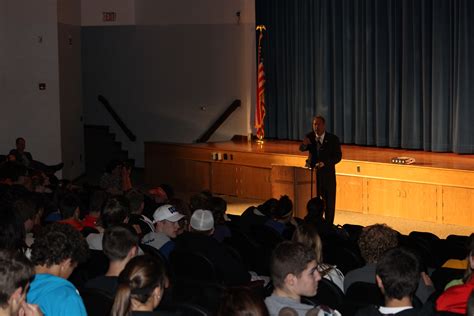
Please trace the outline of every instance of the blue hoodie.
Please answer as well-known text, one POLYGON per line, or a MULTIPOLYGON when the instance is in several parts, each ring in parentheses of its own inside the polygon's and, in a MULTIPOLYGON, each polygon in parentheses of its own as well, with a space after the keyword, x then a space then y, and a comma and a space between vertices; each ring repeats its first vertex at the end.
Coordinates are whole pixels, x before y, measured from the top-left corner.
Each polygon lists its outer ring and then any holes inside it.
POLYGON ((76 288, 68 281, 62 278, 49 274, 36 274, 34 279, 27 294, 27 303, 38 304, 45 316, 60 316, 64 315, 73 316, 88 316, 82 300, 76 288))

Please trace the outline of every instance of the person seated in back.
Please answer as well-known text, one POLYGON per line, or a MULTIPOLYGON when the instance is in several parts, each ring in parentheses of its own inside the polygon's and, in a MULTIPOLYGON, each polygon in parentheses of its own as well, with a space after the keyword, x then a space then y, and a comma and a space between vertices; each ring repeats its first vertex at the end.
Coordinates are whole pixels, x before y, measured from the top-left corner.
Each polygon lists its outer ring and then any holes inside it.
MULTIPOLYGON (((375 284, 375 276, 376 264, 381 257, 387 250, 398 246, 398 232, 394 230, 385 224, 374 224, 364 228, 359 238, 358 243, 361 254, 366 263, 363 267, 350 271, 345 275, 344 282, 344 292, 346 293, 351 284, 358 282, 362 282, 375 284)), ((416 296, 424 303, 428 298, 435 290, 429 277, 425 272, 421 272, 419 278, 419 285, 416 292, 416 296)))
POLYGON ((176 239, 176 251, 189 252, 196 252, 201 254, 212 262, 216 271, 217 276, 224 284, 229 286, 242 285, 249 283, 251 279, 250 274, 245 269, 242 263, 237 260, 225 246, 212 237, 214 229, 214 220, 212 214, 209 210, 195 210, 191 217, 189 228, 189 232, 185 232, 176 239))
POLYGON ((59 209, 62 216, 62 220, 58 222, 61 223, 70 225, 77 230, 80 231, 84 228, 82 222, 79 218, 80 214, 80 208, 79 210, 80 203, 80 199, 76 194, 72 193, 68 193, 62 197, 59 204, 59 209))
MULTIPOLYGON (((279 315, 280 311, 286 307, 290 308, 297 312, 297 315, 304 316, 308 311, 312 310, 315 306, 301 303, 301 296, 311 297, 315 296, 317 292, 318 283, 321 278, 317 268, 318 264, 313 250, 303 244, 296 242, 284 241, 275 248, 272 254, 270 266, 271 276, 273 282, 274 288, 273 294, 265 299, 265 303, 271 316, 279 315)), ((323 306, 319 306, 319 310, 317 315, 340 315, 340 313, 323 306)))
POLYGON ((128 202, 124 199, 119 197, 115 197, 108 200, 101 215, 100 220, 100 227, 98 227, 99 233, 92 233, 87 236, 86 240, 91 250, 102 250, 103 231, 108 228, 114 226, 126 223, 128 222, 129 214, 128 202))
POLYGON ((344 239, 348 239, 347 233, 344 234, 345 231, 339 229, 331 223, 328 222, 324 217, 326 207, 324 199, 320 196, 312 198, 308 201, 306 206, 307 210, 307 214, 304 219, 305 223, 309 223, 315 227, 318 233, 323 240, 326 238, 334 236, 340 237, 344 239))
POLYGON ((263 224, 273 229, 279 233, 282 237, 288 240, 291 239, 295 229, 297 225, 293 218, 293 211, 292 213, 293 204, 287 195, 282 195, 278 201, 277 207, 273 211, 270 215, 272 217, 263 224))
POLYGON ((389 250, 383 254, 377 263, 376 268, 376 284, 380 289, 384 297, 385 302, 384 306, 378 306, 372 305, 357 311, 356 316, 401 315, 421 315, 428 314, 428 310, 424 311, 418 308, 414 308, 412 300, 419 282, 420 270, 420 264, 418 259, 415 254, 408 250, 403 248, 398 247, 389 250))
POLYGON ((131 189, 132 185, 130 177, 131 170, 130 166, 120 161, 113 160, 108 163, 105 173, 101 176, 100 183, 100 187, 109 193, 113 195, 119 195, 131 189))
POLYGON ((436 302, 436 310, 442 312, 449 312, 454 313, 465 314, 466 312, 467 304, 469 296, 474 289, 474 243, 471 239, 468 259, 468 266, 462 284, 452 286, 445 290, 438 298, 436 302))
POLYGON ((143 215, 144 205, 144 194, 137 190, 133 189, 126 193, 126 197, 129 202, 131 214, 130 215, 129 223, 135 230, 140 238, 149 233, 154 231, 154 226, 152 221, 147 217, 143 215))
POLYGON ((29 260, 25 258, 22 253, 0 250, 0 315, 11 316, 23 315, 34 316, 38 316, 43 315, 40 309, 37 305, 26 303, 26 295, 30 283, 34 277, 34 271, 33 266, 29 260))
POLYGON ((132 231, 130 227, 122 225, 123 226, 114 226, 105 230, 102 242, 103 242, 103 251, 109 260, 109 266, 105 275, 89 280, 85 285, 86 288, 94 288, 102 290, 112 298, 115 297, 115 294, 118 283, 118 277, 129 261, 138 254, 138 237, 134 231, 132 231))
POLYGON ((42 228, 35 240, 32 246, 31 257, 31 261, 35 266, 35 278, 31 284, 27 297, 28 303, 38 304, 45 315, 52 316, 69 315, 73 316, 78 315, 87 315, 83 302, 76 288, 66 279, 71 275, 77 264, 86 259, 87 255, 87 245, 80 232, 79 232, 69 225, 57 223, 52 223, 42 228))
POLYGON ((212 197, 210 201, 211 209, 214 219, 214 230, 213 237, 220 242, 223 242, 225 238, 229 238, 232 236, 230 228, 227 225, 228 218, 226 214, 227 206, 227 202, 223 198, 219 197, 212 197))
POLYGON ((84 227, 87 227, 93 229, 98 229, 99 224, 98 222, 103 209, 108 199, 108 195, 105 191, 101 190, 96 190, 91 193, 89 204, 89 212, 84 218, 82 222, 84 227))
POLYGON ((257 226, 262 225, 269 220, 270 216, 276 208, 278 204, 278 199, 272 198, 266 201, 262 204, 256 207, 252 206, 246 209, 242 214, 239 219, 239 226, 241 231, 247 234, 251 234, 251 226, 257 226))
POLYGON ((144 244, 149 245, 157 249, 167 258, 176 245, 172 239, 177 238, 177 232, 179 228, 179 223, 177 222, 185 216, 178 212, 175 207, 169 204, 166 204, 156 209, 155 213, 153 215, 153 222, 155 226, 155 231, 149 233, 143 237, 142 242, 144 244))
POLYGON ((30 152, 25 151, 26 146, 26 142, 24 138, 20 137, 16 139, 15 145, 16 143, 16 148, 11 150, 10 151, 9 155, 14 157, 14 160, 19 163, 30 169, 42 171, 49 174, 52 174, 59 170, 63 168, 64 164, 60 163, 56 165, 48 166, 41 162, 34 160, 30 152))

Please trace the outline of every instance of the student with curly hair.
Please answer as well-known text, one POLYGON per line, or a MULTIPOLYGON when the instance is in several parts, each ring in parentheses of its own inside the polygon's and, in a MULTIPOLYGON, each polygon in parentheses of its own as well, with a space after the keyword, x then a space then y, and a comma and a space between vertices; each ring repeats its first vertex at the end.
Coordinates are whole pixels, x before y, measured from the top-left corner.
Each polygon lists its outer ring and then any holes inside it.
POLYGON ((25 315, 38 316, 42 314, 38 306, 36 305, 26 303, 25 298, 29 284, 33 278, 34 273, 32 264, 21 253, 2 250, 0 253, 0 315, 10 315, 8 316, 25 315))
POLYGON ((119 276, 119 283, 111 313, 112 316, 145 315, 155 315, 152 312, 160 303, 165 287, 166 281, 165 267, 159 260, 154 257, 147 255, 143 255, 131 259, 119 276))
POLYGON ((83 302, 76 288, 66 279, 71 275, 77 264, 86 259, 88 250, 87 245, 81 234, 71 226, 65 224, 53 223, 42 228, 32 246, 31 260, 35 267, 36 276, 30 287, 27 297, 28 302, 38 304, 43 312, 48 316, 71 315, 69 316, 83 315, 87 315, 83 302))

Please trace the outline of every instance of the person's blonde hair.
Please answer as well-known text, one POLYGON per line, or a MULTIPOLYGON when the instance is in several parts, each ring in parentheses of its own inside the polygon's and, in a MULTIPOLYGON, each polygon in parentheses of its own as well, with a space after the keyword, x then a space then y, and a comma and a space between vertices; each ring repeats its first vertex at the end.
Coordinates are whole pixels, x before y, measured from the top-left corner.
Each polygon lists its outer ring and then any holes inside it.
POLYGON ((315 252, 316 260, 318 264, 322 262, 322 244, 321 239, 314 226, 306 223, 297 227, 292 237, 292 241, 299 242, 311 248, 315 252))

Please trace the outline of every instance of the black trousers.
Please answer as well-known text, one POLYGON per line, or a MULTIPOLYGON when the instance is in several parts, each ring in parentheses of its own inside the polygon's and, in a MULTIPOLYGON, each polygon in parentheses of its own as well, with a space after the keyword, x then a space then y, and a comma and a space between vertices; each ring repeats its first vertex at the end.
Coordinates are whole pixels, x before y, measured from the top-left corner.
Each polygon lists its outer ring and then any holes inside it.
POLYGON ((331 173, 326 173, 319 171, 316 173, 317 191, 318 196, 322 196, 326 203, 325 218, 327 222, 333 224, 335 216, 336 192, 336 178, 335 174, 331 173))

